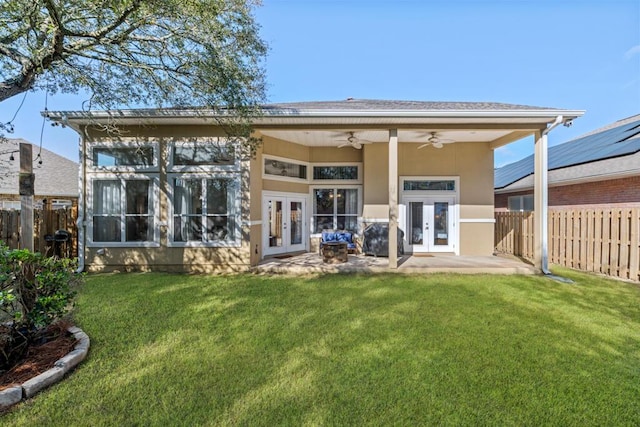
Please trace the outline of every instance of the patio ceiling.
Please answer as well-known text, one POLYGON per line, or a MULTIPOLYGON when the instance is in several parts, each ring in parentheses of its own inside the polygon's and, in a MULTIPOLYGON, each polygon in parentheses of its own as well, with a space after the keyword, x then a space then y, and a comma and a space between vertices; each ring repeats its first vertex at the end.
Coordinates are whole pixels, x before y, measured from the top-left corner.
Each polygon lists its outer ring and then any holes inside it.
MULTIPOLYGON (((261 135, 306 146, 319 147, 334 147, 345 143, 345 139, 349 136, 349 132, 354 132, 355 139, 368 143, 387 143, 389 139, 389 131, 384 129, 346 130, 341 129, 327 130, 277 130, 258 130, 261 135)), ((413 143, 422 144, 426 143, 432 132, 436 132, 439 139, 457 142, 492 142, 512 134, 511 130, 440 130, 436 128, 426 128, 422 130, 398 130, 399 143, 413 143)))

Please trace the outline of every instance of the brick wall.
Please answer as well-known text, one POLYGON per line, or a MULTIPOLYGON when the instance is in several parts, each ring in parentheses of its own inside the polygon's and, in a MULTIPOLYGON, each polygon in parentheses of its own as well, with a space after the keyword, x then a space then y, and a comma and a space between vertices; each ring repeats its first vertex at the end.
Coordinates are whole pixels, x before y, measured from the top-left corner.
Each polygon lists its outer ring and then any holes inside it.
MULTIPOLYGON (((579 207, 584 208, 602 206, 633 207, 640 206, 640 176, 635 176, 626 178, 554 187, 549 187, 549 206, 558 208, 567 207, 565 208, 579 207)), ((521 195, 533 194, 533 190, 524 191, 502 194, 496 194, 494 201, 496 211, 504 211, 508 210, 508 197, 512 196, 521 195)))

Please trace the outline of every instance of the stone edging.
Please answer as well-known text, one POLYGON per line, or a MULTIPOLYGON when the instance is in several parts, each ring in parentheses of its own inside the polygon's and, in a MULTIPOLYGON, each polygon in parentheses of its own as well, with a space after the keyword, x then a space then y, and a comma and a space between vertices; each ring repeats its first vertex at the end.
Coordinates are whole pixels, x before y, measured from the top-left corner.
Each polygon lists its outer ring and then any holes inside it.
POLYGON ((40 391, 53 384, 59 381, 69 372, 85 359, 88 353, 90 342, 89 336, 79 328, 74 326, 67 329, 74 337, 78 341, 73 350, 65 356, 55 362, 54 367, 20 385, 14 386, 0 391, 0 410, 6 409, 24 399, 31 398, 40 391))

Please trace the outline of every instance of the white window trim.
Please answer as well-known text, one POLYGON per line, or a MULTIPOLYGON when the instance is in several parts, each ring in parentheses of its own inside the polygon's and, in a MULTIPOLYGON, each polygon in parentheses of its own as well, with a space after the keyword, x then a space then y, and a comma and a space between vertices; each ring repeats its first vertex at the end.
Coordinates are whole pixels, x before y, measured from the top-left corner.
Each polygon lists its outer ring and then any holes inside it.
MULTIPOLYGON (((159 185, 159 174, 155 173, 139 173, 133 174, 111 173, 96 173, 87 177, 89 191, 87 197, 87 247, 160 247, 160 205, 159 200, 160 196, 159 185), (153 219, 153 241, 139 242, 128 242, 124 241, 118 242, 94 242, 93 239, 93 182, 102 180, 119 180, 121 183, 126 180, 145 180, 150 181, 152 188, 152 195, 153 199, 149 205, 150 212, 153 219)), ((121 222, 121 238, 126 236, 125 229, 126 220, 121 222)))
POLYGON ((459 194, 460 186, 460 180, 459 176, 427 176, 429 177, 421 176, 401 176, 399 179, 399 191, 407 195, 452 195, 456 196, 459 194), (453 190, 404 190, 404 185, 405 181, 454 181, 455 189, 453 190))
POLYGON ((262 160, 261 168, 262 172, 262 178, 268 180, 283 181, 299 183, 309 183, 309 177, 311 168, 310 163, 298 160, 276 156, 264 154, 262 160), (306 166, 306 178, 299 178, 282 176, 267 174, 265 168, 265 161, 269 160, 298 165, 306 166))
MULTIPOLYGON (((363 185, 346 184, 344 185, 331 185, 327 184, 319 185, 313 184, 315 185, 310 186, 309 198, 310 202, 309 217, 309 229, 310 237, 320 237, 322 233, 314 233, 315 223, 315 205, 316 201, 314 195, 314 191, 317 189, 354 189, 358 190, 358 205, 357 209, 358 213, 355 215, 357 219, 357 229, 359 234, 362 226, 363 194, 363 185)), ((332 214, 335 218, 336 215, 334 207, 334 213, 332 214)), ((339 184, 343 181, 338 181, 339 184)))
POLYGON ((230 172, 240 171, 241 167, 241 162, 237 147, 234 147, 235 151, 234 156, 234 164, 230 165, 174 165, 173 160, 173 153, 176 146, 194 147, 200 145, 209 144, 213 143, 211 139, 218 138, 218 142, 222 145, 227 145, 230 138, 220 137, 213 137, 209 138, 200 138, 193 140, 193 139, 186 141, 171 141, 168 145, 168 173, 182 173, 186 172, 195 173, 199 173, 223 171, 230 172))
POLYGON ((159 171, 159 143, 156 141, 147 141, 143 142, 135 141, 107 141, 109 142, 90 143, 88 152, 87 166, 88 172, 155 172, 159 171), (97 148, 133 148, 136 147, 151 147, 153 150, 153 166, 98 166, 94 164, 94 150, 97 148))
POLYGON ((167 174, 169 210, 168 215, 169 215, 168 238, 167 247, 206 247, 210 248, 241 247, 242 239, 242 194, 241 175, 238 173, 225 173, 224 172, 211 174, 195 173, 171 173, 167 174), (207 242, 201 241, 177 242, 173 240, 174 236, 174 197, 173 182, 175 178, 182 179, 228 179, 232 180, 238 196, 235 200, 234 208, 236 213, 235 230, 235 234, 236 238, 232 241, 211 241, 207 242))
POLYGON ((360 162, 319 162, 315 163, 311 163, 311 170, 308 172, 311 183, 319 185, 329 184, 334 185, 362 184, 362 176, 363 164, 360 162), (318 180, 313 178, 314 173, 313 168, 316 167, 332 167, 335 166, 342 166, 346 167, 351 166, 357 166, 357 177, 355 180, 351 179, 347 180, 318 180))

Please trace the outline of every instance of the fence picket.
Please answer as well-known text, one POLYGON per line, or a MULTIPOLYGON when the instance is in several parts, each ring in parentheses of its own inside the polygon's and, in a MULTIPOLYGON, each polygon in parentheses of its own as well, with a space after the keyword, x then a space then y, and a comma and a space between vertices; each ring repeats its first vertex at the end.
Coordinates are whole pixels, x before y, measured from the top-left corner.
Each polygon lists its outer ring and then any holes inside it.
MULTIPOLYGON (((47 234, 53 235, 57 230, 65 230, 71 233, 71 240, 66 244, 70 246, 68 253, 73 257, 77 256, 77 228, 76 224, 77 214, 77 206, 71 208, 45 211, 38 209, 34 209, 34 250, 45 254, 52 253, 53 247, 53 243, 44 239, 47 234)), ((0 211, 0 240, 4 242, 10 249, 20 249, 19 237, 20 235, 20 211, 14 210, 9 211, 0 211)))
MULTIPOLYGON (((640 281, 640 208, 598 208, 596 209, 550 209, 548 217, 549 225, 549 259, 552 263, 578 269, 602 273, 631 280, 640 281)), ((531 260, 534 255, 533 214, 529 212, 498 212, 496 215, 495 240, 497 252, 509 253, 531 260)))

